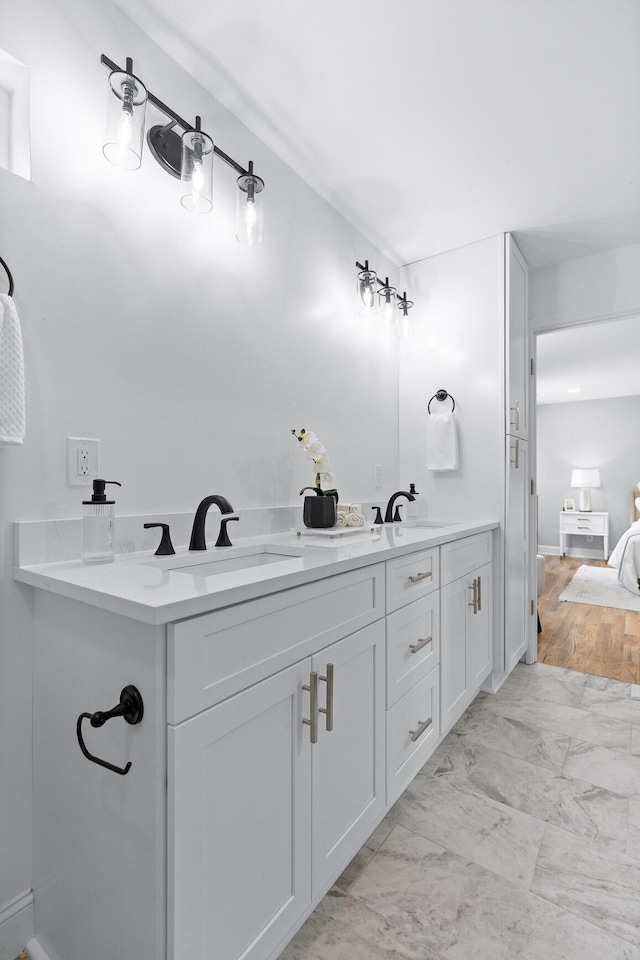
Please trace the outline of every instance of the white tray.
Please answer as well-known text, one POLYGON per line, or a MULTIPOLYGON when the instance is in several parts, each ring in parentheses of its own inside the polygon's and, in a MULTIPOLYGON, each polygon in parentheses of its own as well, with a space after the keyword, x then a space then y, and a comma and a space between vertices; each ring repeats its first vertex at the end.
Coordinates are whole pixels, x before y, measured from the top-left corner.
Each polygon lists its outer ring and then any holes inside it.
POLYGON ((364 524, 360 526, 336 526, 328 528, 308 528, 306 527, 298 528, 296 532, 298 536, 305 535, 312 535, 332 538, 355 533, 373 533, 375 530, 375 526, 370 524, 364 524))

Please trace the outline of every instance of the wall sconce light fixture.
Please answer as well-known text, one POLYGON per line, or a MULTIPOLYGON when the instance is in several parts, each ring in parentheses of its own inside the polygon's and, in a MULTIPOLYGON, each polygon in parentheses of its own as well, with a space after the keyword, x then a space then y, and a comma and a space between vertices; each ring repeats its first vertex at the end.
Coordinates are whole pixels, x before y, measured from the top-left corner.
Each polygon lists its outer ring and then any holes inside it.
POLYGON ((357 275, 359 297, 362 305, 360 313, 369 316, 375 313, 379 305, 382 305, 384 319, 392 323, 397 316, 394 312, 395 306, 400 312, 405 322, 408 317, 408 311, 414 306, 413 302, 407 299, 406 290, 401 296, 394 287, 390 286, 388 277, 383 281, 378 277, 376 271, 370 268, 366 259, 364 265, 356 261, 356 266, 359 271, 357 275))
POLYGON ((146 114, 146 102, 150 102, 168 118, 167 124, 153 125, 147 134, 147 143, 154 157, 164 170, 181 181, 183 185, 181 204, 192 213, 208 213, 213 207, 213 159, 216 155, 237 172, 237 209, 236 235, 238 240, 249 245, 260 243, 263 236, 263 213, 262 196, 264 181, 253 172, 253 162, 249 161, 247 170, 215 145, 211 137, 201 129, 201 118, 197 115, 194 125, 190 124, 147 89, 139 78, 134 75, 132 58, 127 58, 124 70, 103 54, 100 61, 110 70, 107 127, 103 153, 112 164, 127 170, 136 170, 141 166, 146 114), (182 133, 176 132, 175 127, 182 128, 182 133))

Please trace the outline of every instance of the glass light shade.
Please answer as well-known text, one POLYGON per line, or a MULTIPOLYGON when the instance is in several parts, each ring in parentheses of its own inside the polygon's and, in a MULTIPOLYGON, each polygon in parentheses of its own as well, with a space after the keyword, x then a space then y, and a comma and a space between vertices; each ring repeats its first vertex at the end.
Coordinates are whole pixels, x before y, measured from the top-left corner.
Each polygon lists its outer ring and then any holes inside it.
POLYGON ((392 324, 396 318, 395 310, 396 289, 390 286, 387 278, 385 285, 379 289, 378 293, 380 305, 384 321, 392 324))
POLYGON ((181 180, 186 190, 181 198, 181 204, 190 212, 200 214, 209 212, 212 208, 213 184, 213 159, 214 155, 213 142, 209 136, 200 130, 191 129, 182 134, 182 153, 181 180))
POLYGON ((109 77, 109 90, 107 110, 107 120, 103 154, 113 165, 126 170, 136 170, 141 166, 145 123, 146 105, 148 94, 142 82, 132 74, 122 71, 113 71, 109 77))
POLYGON ((264 182, 261 178, 250 172, 237 178, 236 231, 236 236, 239 241, 247 245, 254 245, 262 242, 264 222, 263 198, 264 182))
POLYGON ((360 304, 359 314, 362 316, 373 316, 377 311, 379 304, 379 299, 377 295, 377 275, 375 271, 368 268, 368 261, 365 261, 365 269, 361 270, 357 275, 359 300, 360 304))

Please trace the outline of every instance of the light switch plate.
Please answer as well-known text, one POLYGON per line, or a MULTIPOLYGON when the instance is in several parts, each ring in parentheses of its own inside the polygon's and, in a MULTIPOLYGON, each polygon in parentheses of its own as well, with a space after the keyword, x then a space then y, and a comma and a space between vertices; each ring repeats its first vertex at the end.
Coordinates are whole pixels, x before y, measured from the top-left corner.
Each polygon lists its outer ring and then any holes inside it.
POLYGON ((93 481, 99 474, 99 448, 100 442, 96 439, 67 437, 67 485, 74 487, 91 487, 93 481))

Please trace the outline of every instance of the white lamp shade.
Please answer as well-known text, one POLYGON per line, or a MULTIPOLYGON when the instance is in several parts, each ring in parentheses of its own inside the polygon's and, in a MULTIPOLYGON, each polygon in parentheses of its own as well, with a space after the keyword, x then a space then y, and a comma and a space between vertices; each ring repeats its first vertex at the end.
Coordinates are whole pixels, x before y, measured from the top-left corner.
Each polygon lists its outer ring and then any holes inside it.
POLYGON ((571 479, 571 487, 581 488, 582 487, 592 487, 596 488, 601 486, 599 469, 595 468, 580 468, 572 470, 571 479))

